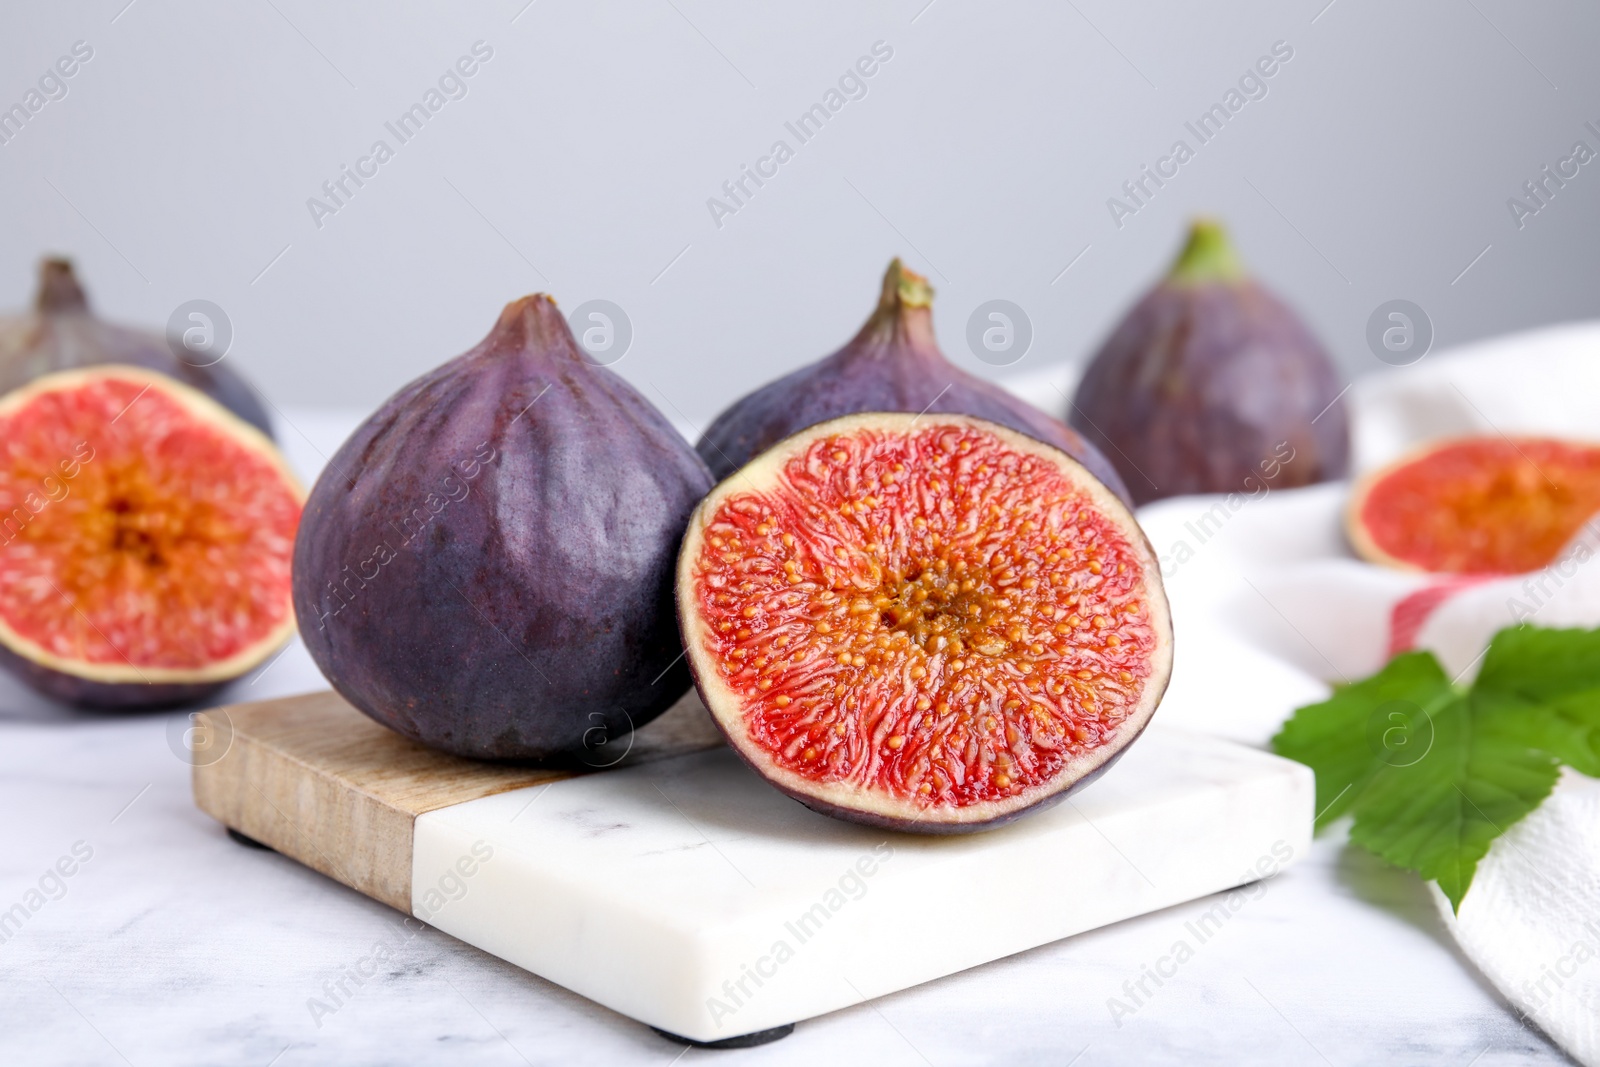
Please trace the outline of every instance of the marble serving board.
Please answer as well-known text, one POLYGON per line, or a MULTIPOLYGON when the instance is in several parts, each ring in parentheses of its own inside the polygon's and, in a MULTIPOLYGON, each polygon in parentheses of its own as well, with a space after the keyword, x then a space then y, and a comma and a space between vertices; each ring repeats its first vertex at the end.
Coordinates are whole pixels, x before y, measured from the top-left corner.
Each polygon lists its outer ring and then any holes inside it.
MULTIPOLYGON (((1308 768, 1232 742, 1153 726, 1104 777, 1057 807, 985 834, 934 838, 872 830, 819 816, 762 783, 725 747, 692 694, 660 719, 595 756, 595 770, 556 772, 474 763, 422 748, 373 723, 331 692, 210 710, 196 717, 194 788, 196 804, 228 827, 480 948, 658 1029, 707 1044, 761 1033, 1108 924, 1259 880, 1309 851, 1314 789, 1308 768)), ((1217 897, 1217 924, 1243 903, 1242 891, 1217 897)))

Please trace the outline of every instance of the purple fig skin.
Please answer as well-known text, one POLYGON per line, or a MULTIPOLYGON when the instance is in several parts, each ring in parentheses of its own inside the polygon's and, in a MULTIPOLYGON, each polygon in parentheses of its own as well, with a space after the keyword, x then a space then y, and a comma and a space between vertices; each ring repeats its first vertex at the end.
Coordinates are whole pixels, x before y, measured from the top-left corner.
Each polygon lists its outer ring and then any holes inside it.
POLYGON ((213 695, 230 683, 233 679, 198 683, 166 683, 154 684, 98 682, 55 670, 36 663, 0 644, 0 668, 42 695, 75 707, 123 711, 155 710, 189 704, 213 695))
POLYGON ((197 367, 175 357, 163 336, 107 323, 94 316, 69 260, 49 257, 40 263, 40 284, 34 309, 25 314, 0 318, 0 394, 12 390, 48 373, 104 364, 123 364, 141 367, 175 379, 200 391, 272 439, 271 420, 254 391, 242 377, 223 364, 197 367))
POLYGON ((1172 274, 1139 301, 1110 336, 1086 370, 1074 400, 1071 421, 1116 464, 1138 505, 1181 494, 1212 493, 1257 494, 1267 488, 1299 487, 1345 477, 1349 461, 1349 431, 1339 375, 1326 351, 1294 312, 1265 288, 1244 276, 1219 227, 1201 221, 1172 274))
POLYGON ((740 399, 715 419, 695 447, 720 482, 755 456, 799 430, 845 415, 872 411, 963 414, 986 419, 1066 451, 1125 501, 1131 500, 1121 475, 1102 453, 1075 430, 993 384, 958 368, 941 353, 935 340, 931 312, 932 289, 922 277, 909 271, 895 258, 885 273, 880 304, 855 337, 839 351, 762 387, 740 399))
POLYGON ((373 719, 423 744, 468 757, 522 761, 566 761, 658 716, 690 685, 672 605, 676 551, 692 510, 712 484, 707 469, 662 415, 619 376, 584 359, 553 299, 540 293, 511 303, 480 345, 404 387, 359 428, 336 454, 310 494, 298 531, 293 565, 294 607, 305 644, 335 689, 373 719))

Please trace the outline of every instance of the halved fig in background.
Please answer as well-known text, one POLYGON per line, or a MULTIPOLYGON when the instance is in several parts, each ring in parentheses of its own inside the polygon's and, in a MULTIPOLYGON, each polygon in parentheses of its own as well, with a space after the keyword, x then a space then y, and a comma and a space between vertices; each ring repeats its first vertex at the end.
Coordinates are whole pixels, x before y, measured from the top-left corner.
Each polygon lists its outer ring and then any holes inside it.
POLYGON ((956 833, 991 827, 1056 802, 1101 773, 1142 732, 1166 689, 1173 652, 1170 617, 1155 557, 1126 504, 1066 453, 1000 425, 968 416, 867 413, 826 421, 782 441, 715 488, 692 517, 678 562, 677 591, 681 628, 701 698, 736 751, 771 784, 820 812, 856 822, 915 832, 956 833))
POLYGON ((290 595, 290 557, 305 493, 267 437, 202 394, 167 377, 136 367, 108 366, 44 376, 0 399, 0 663, 45 695, 82 705, 127 708, 166 705, 203 697, 262 663, 292 636, 295 624, 290 595))
POLYGON ((1512 438, 1484 436, 1433 442, 1358 481, 1347 507, 1347 533, 1356 552, 1369 561, 1403 569, 1470 575, 1518 574, 1548 567, 1600 508, 1600 444, 1545 438, 1512 438))

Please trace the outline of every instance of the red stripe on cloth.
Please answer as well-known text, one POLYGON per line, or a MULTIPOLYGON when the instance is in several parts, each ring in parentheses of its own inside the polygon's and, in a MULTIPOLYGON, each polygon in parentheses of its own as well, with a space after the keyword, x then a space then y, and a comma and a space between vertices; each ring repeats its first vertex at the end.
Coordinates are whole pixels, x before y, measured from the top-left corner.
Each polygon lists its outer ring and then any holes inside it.
POLYGON ((1397 602, 1391 610, 1390 621, 1390 636, 1387 655, 1391 657, 1414 648, 1416 639, 1422 627, 1442 603, 1458 592, 1494 579, 1494 575, 1473 575, 1447 578, 1414 591, 1397 602))

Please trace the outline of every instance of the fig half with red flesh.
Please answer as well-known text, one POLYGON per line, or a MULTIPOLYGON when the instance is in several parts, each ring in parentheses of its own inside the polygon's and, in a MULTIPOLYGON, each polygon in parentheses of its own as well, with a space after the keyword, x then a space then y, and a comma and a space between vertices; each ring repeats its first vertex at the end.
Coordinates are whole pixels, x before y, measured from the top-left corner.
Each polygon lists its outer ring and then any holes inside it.
POLYGON ((72 703, 113 708, 153 707, 198 699, 262 663, 292 636, 295 623, 290 597, 290 555, 305 493, 265 435, 202 394, 167 377, 135 366, 104 366, 44 376, 0 399, 0 663, 44 694, 72 703))
POLYGON ((1005 427, 970 416, 865 413, 823 422, 783 440, 716 487, 692 517, 677 568, 680 625, 701 698, 735 750, 767 781, 814 809, 843 819, 913 832, 958 833, 991 827, 1058 801, 1105 770, 1147 724, 1167 686, 1173 650, 1170 617, 1154 553, 1125 504, 1070 455, 1005 427))
POLYGON ((1433 442, 1360 480, 1351 494, 1346 520, 1348 535, 1358 554, 1369 561, 1401 569, 1468 575, 1518 574, 1540 569, 1555 563, 1569 543, 1600 510, 1600 444, 1547 438, 1483 436, 1433 442))

